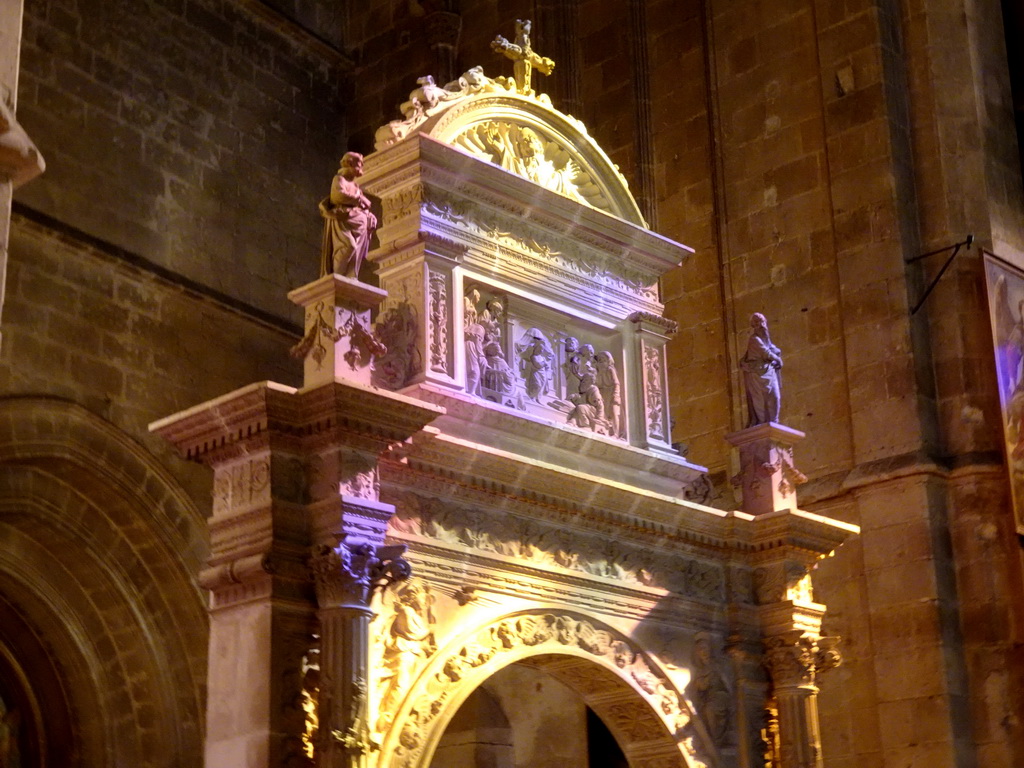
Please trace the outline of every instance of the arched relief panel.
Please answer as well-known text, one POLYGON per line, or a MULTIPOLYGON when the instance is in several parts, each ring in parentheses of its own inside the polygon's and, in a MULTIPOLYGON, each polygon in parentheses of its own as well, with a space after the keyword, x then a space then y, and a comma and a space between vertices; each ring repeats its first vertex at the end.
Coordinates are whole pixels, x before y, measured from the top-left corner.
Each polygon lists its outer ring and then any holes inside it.
POLYGON ((607 155, 589 135, 582 122, 555 109, 546 95, 537 96, 519 93, 500 78, 496 80, 485 75, 482 67, 476 66, 464 73, 459 79, 440 88, 428 77, 420 78, 421 85, 410 93, 410 99, 401 107, 405 118, 391 121, 377 130, 375 148, 381 150, 417 133, 426 135, 484 158, 508 170, 587 205, 642 227, 646 224, 625 178, 607 155))
POLYGON ((572 199, 640 226, 647 226, 624 177, 604 152, 589 135, 582 123, 530 98, 512 94, 495 94, 478 97, 441 114, 433 125, 428 124, 424 133, 477 156, 572 199))
POLYGON ((76 731, 73 754, 62 765, 159 764, 169 755, 188 761, 201 759, 207 622, 204 601, 194 579, 204 545, 201 515, 182 490, 146 450, 122 432, 74 403, 52 398, 1 398, 0 413, 0 611, 18 618, 23 631, 14 632, 14 622, 0 622, 0 643, 15 654, 41 653, 53 661, 52 679, 39 685, 62 688, 76 731))
POLYGON ((569 611, 535 610, 500 617, 461 635, 430 656, 389 719, 395 725, 383 735, 379 766, 390 768, 417 768, 430 765, 431 756, 452 717, 472 692, 491 675, 510 664, 522 661, 541 668, 578 692, 611 730, 634 768, 704 768, 718 764, 681 692, 677 690, 671 681, 629 638, 594 619, 569 611))

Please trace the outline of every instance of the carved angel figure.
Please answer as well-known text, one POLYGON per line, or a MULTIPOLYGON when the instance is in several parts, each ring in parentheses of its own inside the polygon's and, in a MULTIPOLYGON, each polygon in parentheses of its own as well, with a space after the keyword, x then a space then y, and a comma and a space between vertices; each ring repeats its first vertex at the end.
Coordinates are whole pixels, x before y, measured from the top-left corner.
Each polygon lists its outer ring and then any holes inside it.
POLYGON ((348 151, 342 158, 340 167, 332 182, 330 195, 319 202, 319 210, 325 221, 321 257, 321 277, 332 272, 358 279, 359 270, 369 250, 370 244, 378 222, 371 210, 370 201, 354 181, 363 174, 363 155, 348 151))
POLYGON ((781 352, 770 340, 766 318, 762 313, 754 313, 750 319, 751 329, 746 352, 740 362, 746 394, 748 410, 748 419, 747 426, 751 427, 759 424, 778 421, 781 401, 779 370, 782 366, 781 352))

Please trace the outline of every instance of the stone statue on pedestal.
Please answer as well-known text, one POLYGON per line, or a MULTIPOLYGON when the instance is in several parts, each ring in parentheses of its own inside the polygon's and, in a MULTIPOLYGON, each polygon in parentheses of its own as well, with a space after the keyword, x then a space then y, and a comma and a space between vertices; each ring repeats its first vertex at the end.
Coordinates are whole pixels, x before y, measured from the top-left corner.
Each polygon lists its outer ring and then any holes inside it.
POLYGON ((746 395, 748 410, 748 418, 747 427, 770 422, 778 422, 781 398, 779 372, 782 366, 781 350, 771 343, 765 316, 760 313, 754 313, 750 320, 751 330, 746 351, 740 363, 746 395))
POLYGON ((342 158, 340 167, 332 182, 330 195, 319 203, 320 212, 325 221, 322 247, 320 276, 335 273, 358 279, 359 270, 369 250, 371 240, 377 227, 377 219, 370 209, 372 204, 354 180, 363 174, 363 155, 348 151, 342 158))

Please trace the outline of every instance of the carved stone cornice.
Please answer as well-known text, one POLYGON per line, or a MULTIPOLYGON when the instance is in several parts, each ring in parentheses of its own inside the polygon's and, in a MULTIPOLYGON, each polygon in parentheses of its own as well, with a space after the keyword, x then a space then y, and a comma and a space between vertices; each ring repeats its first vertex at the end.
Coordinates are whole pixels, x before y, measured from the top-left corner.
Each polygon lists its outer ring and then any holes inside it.
POLYGON ((444 412, 443 408, 398 394, 363 385, 335 382, 309 390, 298 391, 293 388, 271 382, 259 382, 149 425, 151 431, 159 434, 177 447, 186 458, 213 465, 242 454, 257 440, 271 435, 287 439, 292 449, 298 451, 302 444, 314 445, 333 439, 342 433, 352 438, 362 437, 361 449, 382 451, 395 442, 401 442, 420 430, 444 412))
POLYGON ((640 311, 636 311, 629 315, 628 320, 641 328, 648 326, 650 330, 660 331, 663 335, 668 336, 674 335, 678 329, 678 324, 675 320, 652 313, 640 311))

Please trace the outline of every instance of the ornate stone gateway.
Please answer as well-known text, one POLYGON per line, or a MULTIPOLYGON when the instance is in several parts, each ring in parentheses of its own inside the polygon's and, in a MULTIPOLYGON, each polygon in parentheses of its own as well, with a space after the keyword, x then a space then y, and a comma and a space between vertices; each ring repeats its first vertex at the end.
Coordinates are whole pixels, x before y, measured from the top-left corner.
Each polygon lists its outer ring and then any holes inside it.
MULTIPOLYGON (((514 664, 542 669, 577 693, 612 733, 631 767, 819 766, 814 675, 835 664, 834 640, 819 637, 823 607, 812 600, 808 570, 856 529, 797 509, 791 449, 800 433, 763 423, 730 437, 752 457, 786 449, 789 462, 746 461, 746 487, 763 487, 755 514, 715 509, 690 501, 708 486, 704 471, 672 449, 664 347, 675 326, 664 318, 657 280, 690 250, 647 230, 624 180, 579 122, 556 111, 523 77, 554 66, 529 48, 529 23, 521 23, 517 41, 496 40, 495 48, 516 61, 517 78, 492 80, 477 66, 443 88, 422 77, 399 119, 383 127, 351 198, 367 193, 381 202, 375 248, 369 254, 380 288, 334 273, 290 294, 306 313, 306 334, 294 351, 306 360, 303 389, 259 383, 153 425, 188 456, 215 469, 210 560, 201 582, 212 592, 207 766, 301 765, 426 768, 462 702, 497 672, 514 664)), ((517 706, 543 707, 525 691, 517 706)))

